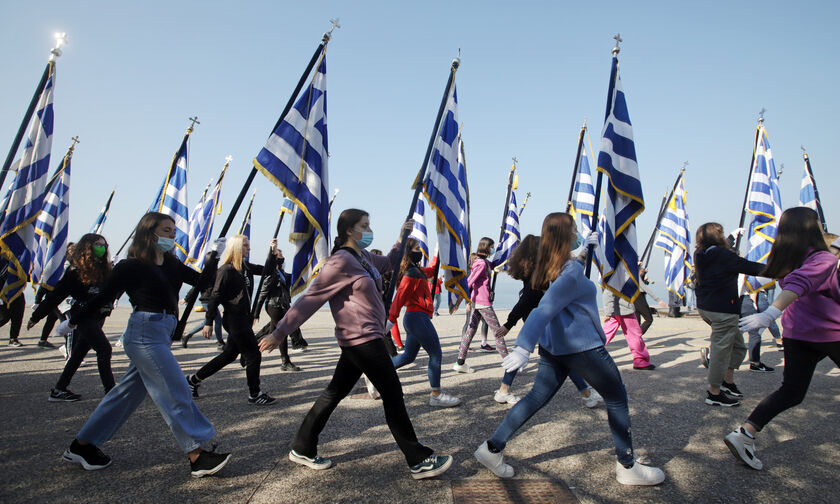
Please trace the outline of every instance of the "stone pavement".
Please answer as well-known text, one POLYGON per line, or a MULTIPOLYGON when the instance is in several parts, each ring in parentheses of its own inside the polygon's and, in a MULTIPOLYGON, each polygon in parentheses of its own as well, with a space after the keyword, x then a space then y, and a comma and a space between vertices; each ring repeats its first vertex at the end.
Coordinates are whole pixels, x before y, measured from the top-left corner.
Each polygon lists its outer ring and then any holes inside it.
MULTIPOLYGON (((839 372, 828 360, 820 364, 804 404, 779 416, 758 438, 758 452, 766 469, 757 473, 736 462, 721 440, 765 395, 779 387, 783 354, 766 342, 763 360, 778 370, 774 374, 738 372, 735 380, 746 395, 742 408, 714 408, 704 404, 705 374, 697 357, 710 331, 699 318, 657 319, 646 337, 656 371, 635 371, 625 342, 618 337, 608 348, 620 367, 629 394, 635 451, 666 472, 666 483, 654 488, 625 487, 615 482, 613 449, 604 407, 588 410, 570 383, 512 439, 504 453, 517 472, 515 481, 502 484, 471 456, 476 446, 491 434, 508 410, 491 399, 502 374, 496 353, 472 353, 467 361, 477 370, 472 375, 452 372, 463 316, 443 316, 434 319, 444 349, 443 388, 464 400, 458 408, 436 409, 429 406, 425 353, 421 350, 415 365, 400 370, 407 406, 421 442, 456 458, 452 468, 438 479, 414 481, 385 424, 381 403, 359 393, 340 403, 321 437, 319 453, 334 460, 335 467, 318 473, 287 461, 288 445, 305 413, 329 381, 338 353, 329 311, 321 311, 302 328, 311 350, 292 357, 302 372, 281 372, 276 351, 263 360, 263 388, 280 399, 271 407, 248 406, 244 371, 235 363, 203 383, 197 404, 218 430, 219 449, 234 452, 230 464, 214 477, 191 479, 186 460, 152 402, 147 399, 103 450, 114 459, 111 468, 90 472, 59 457, 103 395, 92 352, 69 387, 84 397, 76 403, 48 403, 47 397, 64 364, 60 352, 36 348, 40 325, 22 335, 23 348, 6 347, 7 326, 0 330, 0 432, 0 502, 138 502, 171 503, 208 502, 298 503, 307 502, 435 503, 468 502, 469 492, 484 491, 481 502, 746 502, 750 503, 837 502, 840 489, 837 428, 840 411, 839 372), (559 488, 565 496, 545 493, 559 488)), ((185 372, 195 370, 217 353, 215 342, 197 338, 187 348, 172 347, 185 372)), ((129 311, 122 306, 107 320, 106 333, 116 343, 129 311)), ((528 392, 536 369, 534 356, 527 372, 516 377, 514 393, 528 392)), ((119 347, 114 348, 113 367, 118 380, 129 362, 119 347)))

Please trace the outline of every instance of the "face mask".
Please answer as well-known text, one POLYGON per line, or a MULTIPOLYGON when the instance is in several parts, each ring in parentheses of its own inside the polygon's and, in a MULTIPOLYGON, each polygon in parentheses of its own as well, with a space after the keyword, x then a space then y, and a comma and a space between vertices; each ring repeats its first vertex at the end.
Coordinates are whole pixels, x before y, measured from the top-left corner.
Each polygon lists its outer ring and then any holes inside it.
POLYGON ((95 256, 100 258, 105 256, 107 250, 107 246, 93 245, 92 248, 93 252, 95 256))
POLYGON ((359 248, 364 249, 368 247, 372 243, 373 239, 373 232, 362 232, 362 237, 360 240, 356 240, 356 243, 359 248))
POLYGON ((576 238, 575 240, 572 244, 571 249, 574 250, 582 246, 583 242, 583 238, 579 232, 576 232, 576 238))
POLYGON ((423 255, 421 251, 411 251, 410 250, 409 255, 410 260, 414 263, 419 264, 423 257, 423 255))
POLYGON ((283 267, 285 259, 283 258, 277 260, 277 268, 279 271, 283 267))
POLYGON ((171 238, 167 238, 159 236, 157 236, 157 242, 155 246, 158 251, 165 253, 170 251, 174 248, 175 244, 175 240, 171 238))

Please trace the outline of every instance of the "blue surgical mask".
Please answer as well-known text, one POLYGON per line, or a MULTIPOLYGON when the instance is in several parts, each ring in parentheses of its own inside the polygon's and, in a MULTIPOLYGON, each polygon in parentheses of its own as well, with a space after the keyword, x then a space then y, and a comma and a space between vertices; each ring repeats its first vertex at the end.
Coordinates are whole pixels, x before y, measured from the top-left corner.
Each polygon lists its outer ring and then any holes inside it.
POLYGON ((157 236, 157 242, 155 246, 158 251, 165 253, 170 251, 174 248, 175 244, 175 240, 171 238, 167 238, 159 236, 157 236))
POLYGON ((362 237, 360 240, 356 240, 356 243, 359 248, 364 249, 368 247, 372 243, 373 239, 373 232, 362 232, 362 237))
POLYGON ((582 246, 584 240, 583 239, 582 235, 578 232, 576 232, 576 238, 571 247, 572 250, 576 250, 578 248, 582 246))

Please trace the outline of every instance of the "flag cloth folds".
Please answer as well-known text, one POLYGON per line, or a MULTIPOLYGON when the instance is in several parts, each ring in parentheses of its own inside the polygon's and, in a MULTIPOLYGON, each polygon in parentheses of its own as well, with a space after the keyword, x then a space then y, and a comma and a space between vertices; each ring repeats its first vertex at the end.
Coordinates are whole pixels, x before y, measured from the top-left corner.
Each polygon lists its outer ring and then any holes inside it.
POLYGON ((445 109, 435 141, 432 153, 423 183, 423 193, 437 217, 437 239, 442 279, 447 290, 450 312, 454 310, 462 299, 469 301, 469 295, 466 282, 470 247, 469 226, 469 197, 464 149, 458 124, 456 87, 453 81, 446 103, 445 109))
POLYGON ((39 98, 35 114, 32 119, 24 149, 20 159, 9 169, 15 172, 15 176, 5 200, 5 205, 0 226, 0 251, 8 262, 8 277, 5 285, 0 287, 0 296, 7 304, 21 294, 28 278, 35 251, 36 243, 33 224, 43 205, 48 176, 54 120, 53 99, 53 92, 55 80, 55 64, 52 64, 49 76, 44 89, 39 98))
MULTIPOLYGON (((778 222, 782 212, 778 177, 768 139, 767 132, 763 124, 759 124, 756 144, 746 211, 752 216, 747 233, 748 249, 746 259, 755 262, 766 263, 775 239, 778 222)), ((775 281, 768 278, 747 276, 745 280, 750 293, 773 286, 775 281)))
POLYGON ((578 164, 578 171, 573 192, 571 208, 575 219, 581 230, 582 236, 587 236, 593 227, 591 221, 595 208, 595 190, 588 158, 585 147, 583 146, 578 164))
POLYGON ((693 269, 690 247, 691 238, 689 220, 686 209, 686 197, 685 178, 681 177, 672 197, 668 204, 658 227, 657 239, 653 245, 666 251, 664 276, 666 288, 681 298, 685 298, 685 282, 690 276, 693 269))
POLYGON ((637 163, 631 123, 619 74, 619 65, 617 57, 613 57, 606 112, 597 170, 608 177, 607 194, 605 200, 605 214, 606 223, 604 241, 605 262, 602 266, 602 282, 604 287, 627 301, 634 301, 639 292, 638 275, 638 260, 635 218, 643 212, 645 208, 637 163))
POLYGON ((213 229, 215 218, 221 211, 221 189, 228 163, 223 169, 221 174, 213 189, 208 192, 209 183, 200 201, 193 210, 190 220, 189 237, 189 249, 185 264, 200 272, 204 268, 205 259, 213 229))
POLYGON ((110 195, 106 203, 101 210, 94 223, 90 230, 90 233, 99 234, 101 235, 106 221, 108 212, 113 198, 115 193, 115 188, 110 195))
POLYGON ((64 273, 68 232, 70 201, 70 183, 72 148, 65 156, 50 181, 43 202, 41 211, 35 221, 34 228, 37 243, 30 275, 32 284, 42 286, 49 290, 53 289, 64 273))
POLYGON ((187 199, 188 141, 192 130, 188 129, 175 156, 153 204, 150 206, 150 211, 162 213, 168 215, 174 219, 176 226, 175 247, 174 251, 179 260, 186 261, 190 246, 189 241, 189 209, 187 199))
POLYGON ((521 240, 518 209, 514 190, 511 194, 507 215, 505 221, 504 237, 497 247, 493 261, 494 269, 497 272, 506 271, 508 267, 507 263, 511 255, 521 240))
POLYGON ((423 255, 421 266, 427 266, 429 259, 428 236, 425 221, 425 205, 422 198, 418 198, 416 207, 412 218, 414 221, 414 227, 409 237, 418 241, 423 255))
POLYGON ((295 204, 290 240, 295 246, 292 268, 291 294, 294 295, 304 290, 323 264, 330 252, 329 235, 329 199, 326 74, 325 46, 310 84, 287 115, 279 123, 254 161, 254 165, 295 204))
POLYGON ((810 208, 816 211, 817 209, 817 203, 813 180, 812 180, 811 176, 806 167, 804 170, 803 176, 800 188, 799 199, 799 206, 802 206, 810 208))

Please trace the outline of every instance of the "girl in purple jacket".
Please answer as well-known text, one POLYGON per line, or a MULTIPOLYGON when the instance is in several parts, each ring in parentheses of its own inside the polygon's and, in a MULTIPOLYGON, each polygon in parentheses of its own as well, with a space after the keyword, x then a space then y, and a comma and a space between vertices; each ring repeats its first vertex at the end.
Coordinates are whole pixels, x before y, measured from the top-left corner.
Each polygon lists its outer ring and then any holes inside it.
POLYGON ((733 455, 753 469, 761 470, 763 465, 756 455, 754 441, 756 434, 778 414, 801 403, 805 396, 817 364, 827 356, 840 367, 840 286, 838 282, 838 260, 828 249, 824 241, 817 213, 805 206, 787 209, 781 216, 775 241, 762 276, 780 279, 782 291, 765 311, 740 318, 740 330, 745 331, 766 329, 778 316, 782 315, 784 363, 782 386, 759 403, 742 426, 725 436, 724 440, 733 455))

